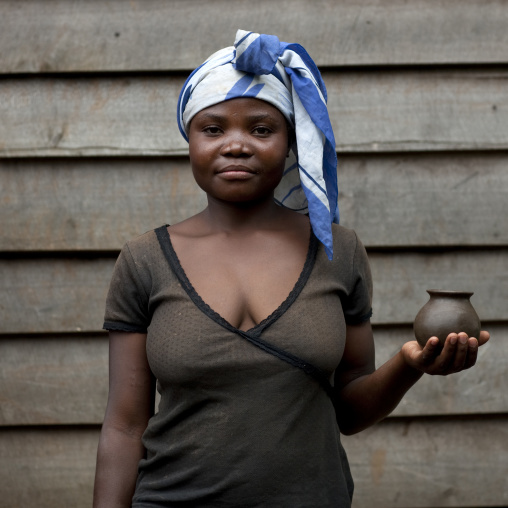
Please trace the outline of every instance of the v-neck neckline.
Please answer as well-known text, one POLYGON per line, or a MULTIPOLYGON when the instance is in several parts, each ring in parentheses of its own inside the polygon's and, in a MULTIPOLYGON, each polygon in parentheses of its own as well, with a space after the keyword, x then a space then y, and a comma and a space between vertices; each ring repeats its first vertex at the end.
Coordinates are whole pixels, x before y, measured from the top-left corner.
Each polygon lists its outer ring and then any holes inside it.
POLYGON ((208 305, 197 292, 187 276, 174 249, 168 229, 168 225, 164 225, 154 230, 164 255, 174 273, 185 291, 195 306, 214 321, 230 331, 236 333, 258 336, 268 327, 280 318, 289 308, 298 297, 306 284, 314 267, 318 245, 318 240, 311 229, 308 249, 306 259, 300 275, 286 299, 270 314, 259 323, 247 330, 243 330, 234 326, 208 305))

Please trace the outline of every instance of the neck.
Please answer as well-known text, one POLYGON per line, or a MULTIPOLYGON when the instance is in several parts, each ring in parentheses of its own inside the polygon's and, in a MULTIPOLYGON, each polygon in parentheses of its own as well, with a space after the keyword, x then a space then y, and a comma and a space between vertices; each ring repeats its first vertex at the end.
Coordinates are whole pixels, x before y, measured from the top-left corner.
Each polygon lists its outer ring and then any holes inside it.
POLYGON ((203 213, 203 217, 213 229, 224 231, 240 231, 244 230, 270 228, 277 224, 287 211, 275 203, 272 195, 268 198, 258 202, 242 203, 235 203, 225 202, 208 197, 208 206, 203 213))

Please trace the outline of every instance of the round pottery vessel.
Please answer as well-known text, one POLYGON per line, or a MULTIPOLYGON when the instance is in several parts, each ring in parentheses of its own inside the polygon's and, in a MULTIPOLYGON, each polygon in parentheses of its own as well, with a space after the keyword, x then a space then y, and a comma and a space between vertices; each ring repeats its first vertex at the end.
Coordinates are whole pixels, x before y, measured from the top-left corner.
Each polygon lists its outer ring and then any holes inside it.
POLYGON ((427 291, 430 296, 429 301, 421 308, 416 317, 413 326, 416 339, 423 348, 430 337, 436 336, 439 340, 442 347, 443 346, 447 336, 451 333, 465 332, 469 337, 479 338, 481 323, 477 314, 470 301, 470 297, 475 293, 470 292, 439 290, 432 289, 427 291))

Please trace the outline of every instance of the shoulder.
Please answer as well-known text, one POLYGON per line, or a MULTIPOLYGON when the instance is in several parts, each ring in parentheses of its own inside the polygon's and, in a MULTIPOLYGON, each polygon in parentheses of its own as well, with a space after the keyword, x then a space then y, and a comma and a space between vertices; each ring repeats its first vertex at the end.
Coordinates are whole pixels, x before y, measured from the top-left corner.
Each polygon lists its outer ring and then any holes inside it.
POLYGON ((318 261, 319 265, 332 272, 342 274, 346 279, 353 276, 359 270, 369 270, 369 263, 367 253, 365 248, 355 231, 340 225, 332 224, 333 246, 333 259, 329 261, 322 246, 319 247, 318 261))
POLYGON ((355 231, 353 230, 337 224, 332 224, 332 230, 334 253, 334 258, 336 257, 336 253, 343 253, 350 252, 354 254, 358 246, 358 245, 362 245, 355 231))
POLYGON ((152 272, 164 264, 164 256, 158 236, 157 232, 165 228, 167 226, 163 226, 142 234, 128 241, 122 248, 115 265, 119 269, 123 268, 137 274, 146 284, 152 280, 152 272))
POLYGON ((160 247, 157 232, 166 227, 166 225, 146 232, 126 242, 122 249, 122 252, 126 252, 135 259, 145 258, 151 254, 158 254, 160 247))

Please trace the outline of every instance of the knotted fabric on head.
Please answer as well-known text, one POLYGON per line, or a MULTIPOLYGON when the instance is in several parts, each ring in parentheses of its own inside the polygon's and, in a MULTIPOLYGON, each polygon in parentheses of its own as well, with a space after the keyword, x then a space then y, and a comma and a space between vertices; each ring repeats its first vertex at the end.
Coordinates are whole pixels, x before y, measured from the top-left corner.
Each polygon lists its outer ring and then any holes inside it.
POLYGON ((280 42, 276 36, 259 34, 238 30, 234 47, 225 48, 215 53, 189 76, 181 91, 178 103, 178 125, 183 137, 188 141, 188 127, 193 117, 200 111, 208 107, 227 100, 242 97, 249 97, 263 100, 278 108, 295 130, 296 138, 287 161, 283 177, 275 192, 275 200, 281 206, 303 213, 308 213, 314 233, 323 244, 330 260, 333 256, 332 222, 339 222, 335 142, 326 104, 327 98, 326 88, 316 65, 303 47, 298 44, 280 42))

